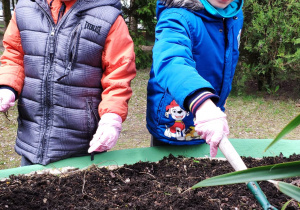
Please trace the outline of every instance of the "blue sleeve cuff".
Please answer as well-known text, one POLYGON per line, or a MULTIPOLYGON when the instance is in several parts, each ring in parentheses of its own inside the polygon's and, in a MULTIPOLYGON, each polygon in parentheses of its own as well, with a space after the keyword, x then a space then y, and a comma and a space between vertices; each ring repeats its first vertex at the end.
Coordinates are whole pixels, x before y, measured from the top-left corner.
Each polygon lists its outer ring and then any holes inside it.
POLYGON ((219 100, 219 96, 210 92, 211 91, 203 90, 198 90, 186 98, 185 101, 186 108, 195 116, 195 114, 200 105, 208 99, 210 99, 216 104, 219 100))

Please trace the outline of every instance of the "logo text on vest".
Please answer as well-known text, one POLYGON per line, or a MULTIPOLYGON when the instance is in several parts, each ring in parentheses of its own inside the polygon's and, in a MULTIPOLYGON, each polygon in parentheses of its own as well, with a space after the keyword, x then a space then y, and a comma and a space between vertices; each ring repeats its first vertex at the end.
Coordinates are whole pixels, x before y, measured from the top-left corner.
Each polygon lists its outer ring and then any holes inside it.
POLYGON ((95 32, 100 35, 101 26, 96 26, 86 21, 84 28, 85 29, 87 29, 95 32))

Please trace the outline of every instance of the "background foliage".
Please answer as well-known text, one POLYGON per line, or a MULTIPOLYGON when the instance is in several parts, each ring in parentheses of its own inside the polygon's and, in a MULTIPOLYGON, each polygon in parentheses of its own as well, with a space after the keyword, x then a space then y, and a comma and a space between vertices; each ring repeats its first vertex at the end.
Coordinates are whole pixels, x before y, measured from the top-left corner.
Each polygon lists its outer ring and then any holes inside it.
POLYGON ((151 50, 145 50, 144 46, 153 45, 154 40, 154 36, 156 21, 155 15, 156 5, 156 0, 129 0, 131 1, 126 0, 122 0, 123 9, 123 15, 127 23, 131 35, 133 39, 135 44, 136 62, 137 69, 144 69, 150 67, 152 62, 152 54, 151 50))
MULTIPOLYGON (((280 88, 280 84, 288 80, 294 80, 296 85, 300 83, 300 24, 299 13, 300 5, 298 0, 246 0, 244 8, 244 15, 245 19, 240 51, 241 51, 239 70, 237 69, 235 84, 240 87, 247 81, 255 81, 259 90, 265 90, 270 93, 274 93, 280 88)), ((300 93, 300 86, 299 84, 296 91, 300 93)))

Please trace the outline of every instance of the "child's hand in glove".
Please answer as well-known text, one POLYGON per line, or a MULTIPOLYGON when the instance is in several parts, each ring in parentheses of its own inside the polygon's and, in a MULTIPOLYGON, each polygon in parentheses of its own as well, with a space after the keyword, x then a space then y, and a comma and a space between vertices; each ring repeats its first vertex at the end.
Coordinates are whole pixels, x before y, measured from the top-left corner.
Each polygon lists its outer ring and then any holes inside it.
POLYGON ((200 136, 207 141, 205 142, 210 145, 210 153, 211 157, 215 157, 217 153, 219 144, 225 134, 227 137, 229 134, 229 129, 228 124, 226 118, 226 114, 219 109, 221 108, 216 107, 214 103, 209 99, 208 99, 200 106, 196 112, 195 129, 200 136))
POLYGON ((14 106, 15 102, 15 95, 11 90, 7 89, 0 89, 0 112, 4 112, 8 111, 9 108, 13 106, 14 106))
POLYGON ((90 147, 88 151, 90 153, 95 152, 93 151, 101 152, 109 150, 115 145, 120 134, 122 127, 122 120, 120 116, 116 114, 112 113, 107 113, 102 116, 100 121, 96 132, 93 137, 93 138, 90 143, 90 147))

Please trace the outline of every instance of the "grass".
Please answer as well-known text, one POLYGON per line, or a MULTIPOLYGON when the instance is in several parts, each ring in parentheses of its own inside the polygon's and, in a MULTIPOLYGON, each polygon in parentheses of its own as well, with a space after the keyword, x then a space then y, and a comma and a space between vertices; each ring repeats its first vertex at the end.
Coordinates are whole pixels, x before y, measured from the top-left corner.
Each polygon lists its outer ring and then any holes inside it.
MULTIPOLYGON (((230 138, 246 138, 250 139, 254 138, 259 139, 271 139, 275 138, 278 133, 294 118, 299 114, 300 107, 296 107, 296 102, 292 100, 278 101, 280 100, 267 100, 263 98, 259 97, 252 96, 250 101, 249 96, 245 97, 234 97, 230 96, 228 100, 227 107, 228 122, 230 127, 230 138)), ((300 126, 293 131, 284 138, 286 139, 300 139, 300 126)))
MULTIPOLYGON (((228 117, 228 121, 230 128, 230 133, 229 138, 248 139, 272 139, 295 117, 300 113, 300 107, 296 107, 296 100, 273 100, 251 95, 245 95, 243 96, 230 96, 227 101, 226 108, 226 113, 228 117)), ((150 143, 150 135, 147 130, 145 117, 146 109, 146 93, 147 83, 149 76, 149 69, 144 70, 138 70, 136 78, 132 82, 133 94, 129 104, 129 111, 127 120, 123 124, 123 129, 117 144, 112 150, 117 150, 131 148, 149 147, 150 143)), ((10 121, 6 118, 4 114, 0 113, 0 142, 1 150, 0 169, 18 167, 20 162, 20 157, 14 151, 14 144, 16 136, 17 122, 17 108, 13 107, 9 112, 9 117, 10 121)), ((283 139, 295 139, 300 140, 300 128, 299 126, 283 139)))
POLYGON ((1 149, 0 158, 0 169, 15 167, 19 165, 20 161, 20 157, 15 153, 14 148, 15 139, 16 137, 17 123, 16 118, 17 120, 17 114, 16 107, 14 107, 10 109, 7 119, 4 113, 0 113, 0 145, 1 149))

